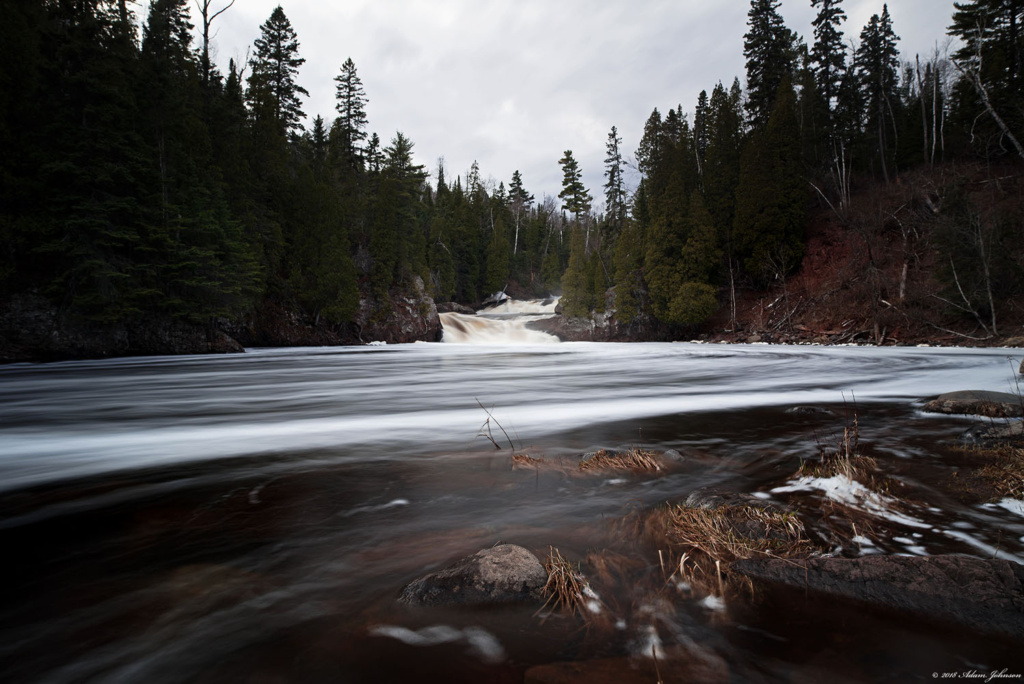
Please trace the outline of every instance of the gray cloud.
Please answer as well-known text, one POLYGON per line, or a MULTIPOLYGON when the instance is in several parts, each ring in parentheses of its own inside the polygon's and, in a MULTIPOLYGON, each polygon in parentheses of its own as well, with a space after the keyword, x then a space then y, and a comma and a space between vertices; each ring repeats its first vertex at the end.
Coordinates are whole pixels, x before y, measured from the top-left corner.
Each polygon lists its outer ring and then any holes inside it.
MULTIPOLYGON (((334 118, 334 78, 347 56, 354 60, 368 96, 369 126, 386 144, 399 129, 414 142, 417 159, 433 171, 438 157, 445 157, 448 177, 463 174, 476 159, 484 176, 507 182, 518 168, 528 188, 538 196, 559 193, 561 176, 557 161, 570 148, 583 169, 585 183, 598 201, 602 193, 604 148, 610 126, 617 125, 627 156, 636 149, 645 120, 655 106, 662 110, 679 105, 691 112, 700 91, 745 75, 742 45, 749 3, 744 0, 589 0, 348 0, 339 3, 305 0, 281 0, 298 36, 305 61, 299 82, 311 92, 304 109, 310 117, 334 118)), ((889 6, 904 58, 929 54, 944 41, 954 0, 891 0, 889 6)), ((220 17, 215 27, 218 62, 224 70, 230 57, 241 60, 278 0, 242 0, 220 17)), ((788 26, 810 40, 815 11, 808 0, 783 0, 780 10, 788 26)), ((855 40, 871 14, 882 12, 881 0, 846 0, 846 37, 855 40)))

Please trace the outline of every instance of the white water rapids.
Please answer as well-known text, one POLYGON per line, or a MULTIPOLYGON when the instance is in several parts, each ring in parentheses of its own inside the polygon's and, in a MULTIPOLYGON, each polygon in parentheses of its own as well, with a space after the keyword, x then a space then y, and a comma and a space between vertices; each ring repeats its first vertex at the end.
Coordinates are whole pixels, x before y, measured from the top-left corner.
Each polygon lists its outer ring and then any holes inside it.
MULTIPOLYGON (((911 402, 944 392, 968 389, 1014 391, 1011 350, 987 349, 832 347, 661 343, 423 344, 327 348, 253 349, 242 355, 135 358, 0 366, 0 491, 109 471, 262 454, 344 448, 332 458, 393 459, 473 444, 484 416, 477 401, 495 409, 497 419, 527 442, 561 431, 652 417, 758 407, 819 403, 911 402)), ((504 321, 498 316, 471 334, 487 337, 504 321)))
POLYGON ((541 300, 514 300, 506 297, 499 305, 478 311, 475 315, 455 313, 441 313, 440 317, 444 330, 443 342, 458 344, 543 344, 558 343, 558 338, 550 334, 529 329, 526 324, 531 321, 554 316, 557 299, 541 300))

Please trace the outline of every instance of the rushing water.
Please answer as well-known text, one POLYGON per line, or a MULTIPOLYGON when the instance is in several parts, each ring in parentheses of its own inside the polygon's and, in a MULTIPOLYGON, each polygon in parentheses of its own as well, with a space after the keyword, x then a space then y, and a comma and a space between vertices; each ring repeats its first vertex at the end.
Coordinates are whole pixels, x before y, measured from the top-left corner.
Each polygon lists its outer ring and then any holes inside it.
MULTIPOLYGON (((662 644, 694 643, 728 663, 734 680, 781 681, 841 670, 853 681, 872 681, 882 671, 929 679, 933 670, 1014 667, 1008 660, 1020 645, 963 637, 852 611, 830 616, 724 613, 682 598, 655 619, 640 596, 605 597, 619 627, 598 640, 563 617, 542 621, 529 610, 408 612, 394 605, 401 586, 427 570, 500 541, 520 543, 543 555, 550 544, 578 562, 591 550, 614 546, 615 521, 640 508, 683 499, 701 486, 719 485, 750 492, 777 489, 856 413, 863 446, 923 502, 907 521, 880 519, 874 545, 883 553, 954 553, 1024 559, 1024 518, 1006 507, 961 505, 935 487, 957 469, 947 446, 971 421, 921 414, 920 399, 959 389, 1015 390, 1009 350, 545 343, 541 344, 427 344, 315 349, 252 349, 243 355, 104 360, 0 367, 0 539, 7 567, 0 597, 0 680, 61 682, 296 681, 521 681, 528 666, 553 661, 625 656, 654 632, 662 644), (669 467, 658 476, 581 476, 570 469, 512 470, 507 438, 521 451, 570 464, 580 452, 638 444, 668 454, 669 467), (843 417, 792 415, 785 409, 810 404, 829 406, 843 417), (488 427, 500 450, 479 434, 488 427)), ((649 575, 657 560, 638 570, 649 575)))

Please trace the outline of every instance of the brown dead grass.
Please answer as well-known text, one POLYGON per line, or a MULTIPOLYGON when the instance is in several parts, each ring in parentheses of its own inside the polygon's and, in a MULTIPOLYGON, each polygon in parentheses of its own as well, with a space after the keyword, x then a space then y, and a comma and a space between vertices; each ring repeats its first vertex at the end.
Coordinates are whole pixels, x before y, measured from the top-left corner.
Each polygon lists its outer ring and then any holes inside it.
POLYGON ((577 565, 575 566, 562 556, 558 549, 551 547, 544 567, 548 574, 548 580, 543 590, 547 598, 544 604, 537 612, 538 614, 550 606, 553 610, 557 610, 570 615, 575 615, 586 618, 588 614, 587 604, 590 599, 585 595, 590 586, 577 565))
POLYGON ((719 595, 738 588, 728 575, 728 565, 736 560, 761 557, 782 558, 804 558, 817 549, 806 536, 804 525, 795 513, 741 505, 725 505, 715 509, 674 505, 652 513, 647 522, 646 528, 660 548, 663 542, 671 549, 669 559, 658 553, 669 579, 676 575, 704 593, 719 595))
POLYGON ((657 471, 661 470, 656 453, 638 448, 631 448, 623 451, 616 451, 600 450, 589 459, 580 461, 578 470, 585 471, 614 470, 647 471, 657 471))
POLYGON ((1016 499, 1024 499, 1024 447, 1009 445, 1002 445, 994 448, 985 450, 992 459, 990 463, 979 470, 979 475, 983 478, 997 491, 1003 496, 1016 499))
POLYGON ((530 455, 523 453, 514 453, 512 456, 512 469, 523 468, 538 468, 544 461, 544 457, 531 457, 530 455))

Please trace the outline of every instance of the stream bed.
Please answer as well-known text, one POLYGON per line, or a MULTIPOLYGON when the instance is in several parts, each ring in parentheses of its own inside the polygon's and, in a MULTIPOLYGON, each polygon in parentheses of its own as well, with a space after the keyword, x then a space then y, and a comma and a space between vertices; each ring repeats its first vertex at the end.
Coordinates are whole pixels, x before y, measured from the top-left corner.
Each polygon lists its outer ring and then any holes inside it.
POLYGON ((1024 636, 996 638, 836 602, 812 606, 797 592, 723 606, 670 583, 663 560, 635 540, 629 525, 636 516, 711 486, 795 505, 813 535, 827 494, 796 483, 795 472, 857 421, 860 452, 875 459, 908 503, 896 513, 875 512, 855 554, 962 554, 1024 563, 1024 511, 1008 502, 963 503, 949 483, 972 466, 956 440, 976 420, 921 413, 924 398, 967 388, 1015 392, 1016 350, 672 344, 440 344, 253 350, 241 355, 141 358, 0 366, 0 543, 6 562, 0 593, 0 680, 14 682, 236 682, 523 681, 532 668, 559 663, 602 663, 642 674, 662 652, 659 676, 666 681, 919 681, 944 672, 1024 672, 1024 636), (523 545, 543 559, 554 548, 595 578, 608 620, 595 625, 528 606, 480 609, 409 609, 394 600, 408 581, 499 541, 523 545), (658 453, 664 467, 656 473, 578 471, 580 454, 632 445, 658 453), (552 467, 514 469, 509 443, 552 467), (831 413, 791 413, 795 406, 826 407, 831 413))

